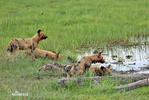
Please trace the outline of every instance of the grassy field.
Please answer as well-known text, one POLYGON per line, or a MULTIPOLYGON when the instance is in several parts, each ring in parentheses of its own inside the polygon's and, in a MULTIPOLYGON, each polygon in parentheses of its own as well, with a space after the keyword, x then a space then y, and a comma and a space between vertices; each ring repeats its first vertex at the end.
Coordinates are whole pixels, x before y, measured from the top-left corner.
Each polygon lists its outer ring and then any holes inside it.
MULTIPOLYGON (((104 46, 105 44, 114 43, 111 41, 119 41, 124 42, 129 41, 129 38, 133 36, 149 35, 149 1, 145 0, 0 0, 0 66, 0 100, 47 100, 51 99, 60 100, 66 99, 79 100, 130 100, 134 99, 137 100, 149 100, 149 87, 142 88, 131 91, 116 91, 111 88, 120 84, 121 83, 117 81, 113 82, 107 79, 104 80, 99 86, 95 86, 89 82, 84 86, 72 83, 65 86, 60 86, 56 83, 58 78, 43 77, 43 79, 39 80, 36 79, 37 75, 37 71, 40 66, 47 63, 56 62, 52 60, 45 60, 40 58, 33 62, 30 58, 26 59, 24 57, 24 53, 15 58, 15 60, 9 61, 5 60, 6 56, 6 49, 8 44, 11 39, 18 38, 25 38, 32 37, 36 32, 39 28, 43 29, 46 35, 48 35, 48 39, 41 42, 38 48, 57 51, 62 50, 61 54, 64 58, 58 62, 60 63, 71 64, 70 62, 66 60, 66 56, 71 56, 75 57, 74 50, 79 50, 84 47, 95 47, 104 46), (26 97, 17 97, 9 96, 16 91, 30 94, 26 97)), ((43 72, 41 74, 49 74, 52 72, 43 72)))

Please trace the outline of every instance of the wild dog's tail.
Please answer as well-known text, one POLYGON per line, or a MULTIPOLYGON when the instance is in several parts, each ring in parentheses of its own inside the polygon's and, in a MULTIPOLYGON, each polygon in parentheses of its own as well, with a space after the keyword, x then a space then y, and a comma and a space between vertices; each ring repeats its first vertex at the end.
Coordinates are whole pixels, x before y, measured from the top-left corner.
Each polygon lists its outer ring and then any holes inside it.
POLYGON ((39 73, 41 70, 45 70, 46 69, 46 65, 42 66, 38 71, 39 73))
POLYGON ((47 64, 42 66, 38 71, 40 72, 42 70, 46 71, 47 70, 58 70, 62 69, 63 66, 60 64, 55 63, 53 64, 47 64))
POLYGON ((47 70, 54 70, 52 69, 59 70, 64 70, 65 72, 69 72, 70 71, 72 66, 68 65, 58 64, 59 63, 55 63, 53 64, 47 64, 42 66, 38 71, 40 72, 42 70, 46 71, 47 70))
POLYGON ((67 65, 55 63, 52 65, 56 68, 57 67, 59 69, 61 69, 65 71, 65 72, 69 72, 72 66, 71 65, 67 65))
POLYGON ((7 50, 7 55, 10 56, 15 50, 16 48, 17 50, 17 45, 16 45, 14 40, 12 40, 9 44, 7 50))

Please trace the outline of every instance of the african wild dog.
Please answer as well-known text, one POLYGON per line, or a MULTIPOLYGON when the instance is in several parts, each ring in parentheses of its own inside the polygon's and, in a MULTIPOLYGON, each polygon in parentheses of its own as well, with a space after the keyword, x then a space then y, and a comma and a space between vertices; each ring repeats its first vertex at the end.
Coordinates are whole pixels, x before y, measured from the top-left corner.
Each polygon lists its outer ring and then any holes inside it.
POLYGON ((91 55, 83 57, 81 60, 74 64, 69 73, 68 72, 69 76, 67 77, 69 77, 75 74, 82 75, 87 69, 88 71, 92 63, 100 63, 98 62, 103 63, 106 61, 103 59, 102 52, 104 51, 101 52, 97 53, 99 52, 95 52, 91 55))
MULTIPOLYGON (((54 63, 55 64, 47 64, 43 66, 39 69, 39 71, 44 70, 44 71, 49 70, 54 71, 52 70, 61 71, 66 71, 64 72, 69 73, 72 67, 71 65, 66 65, 54 63)), ((93 72, 96 76, 102 76, 110 74, 110 66, 112 65, 107 66, 109 67, 100 66, 102 67, 98 66, 91 66, 89 69, 89 71, 93 72)))
POLYGON ((43 69, 45 70, 58 69, 60 68, 61 69, 65 70, 67 72, 67 76, 68 78, 73 75, 75 74, 82 75, 87 69, 88 71, 92 63, 99 63, 97 62, 104 63, 105 62, 101 54, 102 52, 99 53, 97 53, 84 57, 79 61, 73 65, 72 66, 70 65, 53 64, 49 64, 42 66, 39 70, 39 71, 43 69))
POLYGON ((110 66, 112 65, 108 65, 108 67, 100 66, 92 66, 88 69, 91 71, 97 76, 103 76, 109 74, 110 74, 111 70, 110 72, 110 66))
POLYGON ((72 67, 71 65, 66 65, 54 63, 52 64, 47 64, 42 66, 39 70, 39 71, 44 70, 44 71, 49 70, 55 70, 60 71, 64 71, 68 73, 72 67))
POLYGON ((15 39, 11 40, 8 46, 7 52, 9 56, 11 54, 12 55, 13 54, 18 50, 25 50, 25 52, 27 52, 31 55, 32 55, 33 60, 35 60, 35 58, 33 54, 33 52, 38 45, 40 41, 47 38, 46 34, 45 36, 44 33, 40 28, 37 32, 37 34, 35 34, 32 38, 28 38, 24 39, 23 38, 15 39))
POLYGON ((37 57, 41 57, 46 58, 53 59, 57 60, 61 58, 60 53, 59 51, 58 53, 50 51, 42 50, 38 48, 37 47, 34 51, 34 56, 37 57))

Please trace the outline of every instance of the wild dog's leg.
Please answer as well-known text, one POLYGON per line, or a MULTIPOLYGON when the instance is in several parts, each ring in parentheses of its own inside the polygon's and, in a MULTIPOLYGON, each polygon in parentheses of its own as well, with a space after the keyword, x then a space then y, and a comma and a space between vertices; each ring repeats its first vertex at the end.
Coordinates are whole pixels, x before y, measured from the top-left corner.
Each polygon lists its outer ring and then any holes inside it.
POLYGON ((25 50, 25 54, 26 54, 25 58, 29 57, 30 55, 31 57, 31 52, 30 54, 28 50, 25 50))
POLYGON ((76 73, 79 75, 83 75, 84 71, 82 70, 80 70, 76 73))
POLYGON ((7 61, 15 61, 17 58, 19 51, 15 52, 17 51, 14 52, 10 55, 8 55, 7 61))
POLYGON ((75 73, 75 69, 74 66, 73 66, 70 71, 69 73, 72 75, 76 74, 75 73))
POLYGON ((35 61, 35 56, 33 51, 29 49, 27 50, 25 50, 26 57, 29 56, 31 56, 33 61, 35 61))
POLYGON ((44 59, 48 58, 48 54, 46 54, 48 53, 44 54, 44 59))
POLYGON ((31 57, 32 55, 32 60, 35 61, 36 59, 34 52, 34 51, 30 54, 32 54, 31 57))
POLYGON ((70 76, 67 72, 67 76, 65 77, 70 78, 70 76))
POLYGON ((34 43, 30 46, 29 47, 30 51, 29 51, 32 57, 32 60, 35 61, 35 57, 34 50, 35 50, 34 43))

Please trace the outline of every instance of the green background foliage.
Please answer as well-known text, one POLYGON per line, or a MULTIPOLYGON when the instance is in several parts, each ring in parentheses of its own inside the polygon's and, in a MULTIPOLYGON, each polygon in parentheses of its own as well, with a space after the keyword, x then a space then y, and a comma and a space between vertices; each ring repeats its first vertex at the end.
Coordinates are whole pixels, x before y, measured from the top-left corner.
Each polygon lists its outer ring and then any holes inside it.
MULTIPOLYGON (((114 82, 107 79, 97 86, 94 86, 90 81, 85 85, 79 85, 72 83, 65 86, 59 86, 56 81, 61 77, 55 78, 42 76, 41 80, 35 79, 38 75, 37 71, 43 64, 56 62, 52 60, 46 60, 39 58, 34 62, 29 58, 24 58, 24 53, 16 57, 11 61, 6 61, 6 51, 8 44, 11 39, 18 38, 28 38, 32 37, 36 33, 39 28, 44 30, 45 34, 48 35, 48 39, 41 42, 38 47, 42 49, 58 51, 62 49, 61 55, 63 56, 62 60, 58 61, 59 63, 72 64, 66 60, 67 56, 70 56, 74 59, 76 59, 76 55, 74 52, 75 50, 79 50, 84 47, 94 47, 103 46, 110 43, 113 43, 113 41, 129 41, 129 37, 135 36, 148 35, 149 29, 149 1, 147 0, 0 0, 0 59, 0 100, 49 100, 49 98, 53 100, 71 99, 72 100, 133 100, 131 99, 140 100, 148 100, 149 96, 149 87, 145 87, 131 91, 116 91, 112 89, 112 87, 120 84, 118 81, 114 82), (15 97, 9 96, 16 90, 25 93, 29 93, 29 97, 15 97)), ((53 72, 40 72, 41 75, 45 74, 50 74, 53 72)), ((87 76, 93 75, 89 72, 85 75, 87 76)), ((55 72, 55 74, 59 74, 61 72, 55 72)))

